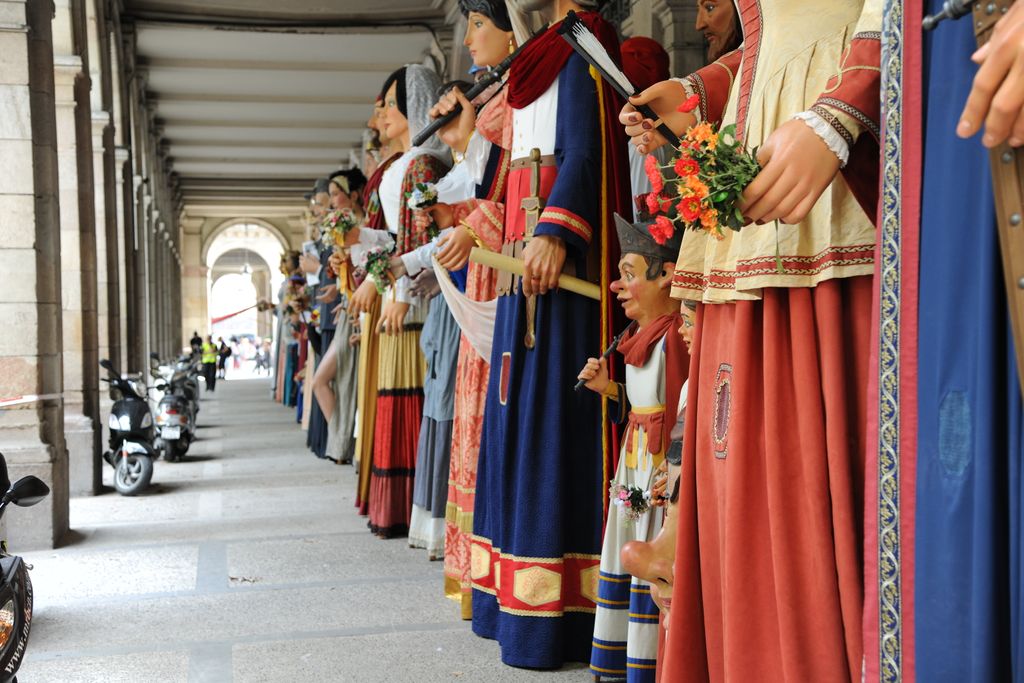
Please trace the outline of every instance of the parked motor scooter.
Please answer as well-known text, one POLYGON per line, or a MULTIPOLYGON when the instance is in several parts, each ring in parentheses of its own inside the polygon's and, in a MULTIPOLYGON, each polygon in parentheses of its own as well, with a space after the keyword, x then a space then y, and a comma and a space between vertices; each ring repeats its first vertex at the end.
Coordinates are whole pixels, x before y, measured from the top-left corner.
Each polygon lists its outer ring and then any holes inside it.
MULTIPOLYGON (((0 543, 0 680, 11 683, 17 683, 16 675, 24 657, 30 634, 33 609, 33 591, 29 572, 31 568, 21 557, 8 554, 6 540, 0 543)), ((12 485, 10 481, 4 456, 0 453, 0 490, 6 491, 0 501, 0 519, 10 504, 25 507, 35 505, 46 497, 50 491, 47 485, 35 476, 30 475, 20 479, 12 485)))
POLYGON ((154 377, 163 382, 158 385, 162 392, 155 410, 155 422, 158 433, 154 444, 168 462, 175 462, 181 459, 187 452, 195 435, 195 422, 198 400, 198 390, 197 383, 189 377, 191 364, 179 362, 173 366, 160 364, 158 355, 154 353, 151 357, 151 370, 154 377))
POLYGON ((100 365, 108 371, 110 377, 101 379, 110 383, 110 396, 114 401, 108 423, 110 432, 109 450, 103 454, 104 459, 115 469, 114 483, 117 491, 123 495, 136 495, 148 486, 152 478, 154 462, 160 455, 154 446, 154 423, 147 399, 147 391, 140 379, 127 378, 117 373, 109 359, 100 360, 100 365))

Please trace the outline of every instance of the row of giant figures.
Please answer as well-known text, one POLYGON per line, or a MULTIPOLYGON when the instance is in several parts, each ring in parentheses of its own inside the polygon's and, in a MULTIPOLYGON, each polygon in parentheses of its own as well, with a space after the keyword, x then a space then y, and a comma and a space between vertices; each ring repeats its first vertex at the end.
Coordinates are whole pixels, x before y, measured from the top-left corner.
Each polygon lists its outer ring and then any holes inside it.
POLYGON ((372 124, 395 152, 359 183, 332 179, 332 207, 358 209, 361 225, 346 230, 330 260, 344 304, 334 345, 358 338, 347 362, 356 425, 350 449, 360 463, 359 505, 379 535, 405 534, 445 558, 446 589, 480 636, 499 641, 506 665, 543 669, 581 660, 601 679, 680 681, 1024 681, 1021 380, 1024 274, 1021 185, 1015 148, 1024 143, 1024 3, 909 0, 699 1, 699 17, 716 49, 711 64, 692 74, 652 77, 656 52, 627 55, 596 2, 460 0, 475 66, 492 70, 492 83, 472 101, 422 66, 406 66, 387 79, 372 124), (662 206, 641 196, 667 181, 644 165, 686 172, 668 138, 731 129, 761 165, 738 202, 740 229, 685 230, 648 215, 662 206), (735 46, 722 41, 712 26, 723 14, 733 17, 735 46), (569 13, 581 32, 568 41, 562 24, 569 13), (452 115, 435 136, 418 135, 444 115, 452 115), (632 78, 633 91, 614 79, 612 63, 632 78))

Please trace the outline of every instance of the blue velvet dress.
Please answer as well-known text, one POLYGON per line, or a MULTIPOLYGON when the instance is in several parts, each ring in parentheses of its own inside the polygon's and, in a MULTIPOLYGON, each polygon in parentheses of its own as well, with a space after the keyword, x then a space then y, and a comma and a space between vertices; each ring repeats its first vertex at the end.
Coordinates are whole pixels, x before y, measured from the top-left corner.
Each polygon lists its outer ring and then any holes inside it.
MULTIPOLYGON (((915 583, 916 678, 920 681, 1007 681, 1024 679, 1021 619, 1021 519, 1022 407, 1002 273, 988 154, 978 138, 963 141, 953 135, 976 69, 969 59, 976 46, 970 18, 944 24, 925 38, 925 125, 920 257, 917 485, 915 583)), ((926 2, 929 14, 940 10, 940 0, 926 2)))
MULTIPOLYGON (((567 661, 589 662, 601 544, 603 486, 601 402, 592 392, 574 392, 576 375, 600 344, 600 304, 561 289, 536 298, 536 346, 526 349, 526 299, 517 285, 511 294, 499 297, 479 463, 471 556, 473 631, 500 642, 503 662, 516 667, 555 668, 567 661)), ((546 207, 534 234, 558 236, 566 244, 568 273, 586 278, 588 253, 600 255, 602 137, 597 88, 585 62, 573 53, 558 76, 555 167, 544 169, 541 195, 546 195, 546 207)), ((505 242, 510 242, 510 226, 522 221, 518 188, 529 184, 528 170, 510 173, 505 242)))

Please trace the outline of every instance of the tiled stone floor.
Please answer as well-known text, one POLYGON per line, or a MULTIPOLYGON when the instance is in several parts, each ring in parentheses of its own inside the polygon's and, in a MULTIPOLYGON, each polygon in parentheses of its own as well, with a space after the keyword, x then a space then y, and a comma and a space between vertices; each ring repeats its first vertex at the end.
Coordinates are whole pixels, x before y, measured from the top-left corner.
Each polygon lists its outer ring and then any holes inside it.
MULTIPOLYGON (((157 463, 151 492, 133 499, 113 493, 71 500, 71 542, 58 550, 27 553, 36 593, 35 614, 27 658, 19 674, 20 683, 89 682, 198 683, 392 681, 590 681, 590 675, 580 664, 559 672, 530 672, 502 666, 496 643, 475 637, 442 593, 442 565, 409 548, 404 539, 381 541, 370 535, 354 508, 354 469, 315 459, 305 448, 305 435, 294 422, 292 411, 270 402, 268 380, 220 381, 216 394, 202 404, 199 439, 183 463, 157 463)), ((16 509, 7 522, 17 524, 16 509)), ((104 480, 111 486, 109 467, 104 480)))

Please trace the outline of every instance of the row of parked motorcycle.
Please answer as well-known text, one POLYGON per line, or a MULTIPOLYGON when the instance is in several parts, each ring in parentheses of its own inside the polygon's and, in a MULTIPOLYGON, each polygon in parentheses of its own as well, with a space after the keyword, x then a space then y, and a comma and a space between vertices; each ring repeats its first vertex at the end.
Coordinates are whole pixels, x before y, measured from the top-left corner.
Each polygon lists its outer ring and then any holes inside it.
POLYGON ((108 359, 101 360, 100 364, 109 374, 102 381, 109 383, 112 405, 108 423, 110 435, 109 448, 102 456, 114 469, 114 488, 122 495, 135 495, 145 490, 151 482, 155 460, 162 457, 169 462, 177 462, 184 457, 195 437, 199 400, 199 377, 202 369, 200 358, 184 355, 169 363, 161 363, 158 354, 151 354, 150 372, 153 382, 148 385, 140 374, 122 376, 108 359))

